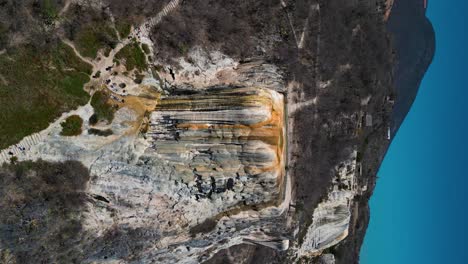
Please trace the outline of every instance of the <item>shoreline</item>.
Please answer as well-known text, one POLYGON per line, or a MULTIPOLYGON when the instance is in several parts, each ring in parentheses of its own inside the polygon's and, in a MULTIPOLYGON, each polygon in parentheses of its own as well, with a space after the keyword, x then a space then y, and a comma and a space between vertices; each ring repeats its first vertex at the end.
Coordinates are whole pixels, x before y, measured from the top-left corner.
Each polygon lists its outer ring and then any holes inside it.
MULTIPOLYGON (((396 102, 392 112, 391 125, 391 138, 393 140, 410 109, 418 93, 420 85, 434 57, 435 51, 435 33, 430 21, 425 15, 428 3, 426 1, 412 0, 395 0, 392 11, 387 22, 387 29, 392 37, 393 42, 396 53, 396 57, 393 63, 394 73, 394 81, 393 85, 396 95, 396 102), (409 24, 412 25, 409 31, 405 26, 409 24), (425 5, 421 5, 418 10, 419 3, 425 3, 425 5), (417 45, 411 45, 418 41, 417 45), (411 21, 415 23, 407 23, 411 21)), ((372 209, 369 204, 370 199, 374 196, 374 192, 375 188, 378 183, 378 176, 376 175, 371 177, 371 184, 366 195, 365 203, 363 204, 364 212, 367 216, 364 231, 360 245, 359 254, 361 256, 369 225, 372 215, 372 209)), ((391 142, 391 140, 378 166, 380 168, 388 152, 391 142)))

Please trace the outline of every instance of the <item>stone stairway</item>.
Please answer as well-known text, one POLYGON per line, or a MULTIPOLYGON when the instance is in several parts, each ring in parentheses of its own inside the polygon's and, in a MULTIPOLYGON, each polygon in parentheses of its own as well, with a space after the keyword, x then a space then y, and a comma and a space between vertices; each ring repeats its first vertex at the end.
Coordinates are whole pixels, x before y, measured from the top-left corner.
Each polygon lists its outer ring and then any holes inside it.
POLYGON ((141 33, 145 36, 149 36, 150 30, 155 26, 160 23, 163 18, 176 8, 177 8, 181 1, 179 0, 172 0, 164 7, 162 11, 161 11, 154 17, 140 26, 140 29, 141 33))
POLYGON ((19 157, 25 156, 32 146, 36 145, 42 141, 44 137, 43 133, 39 132, 41 133, 36 133, 31 135, 24 138, 18 143, 0 151, 0 164, 4 163, 5 162, 10 162, 10 158, 14 156, 19 157))

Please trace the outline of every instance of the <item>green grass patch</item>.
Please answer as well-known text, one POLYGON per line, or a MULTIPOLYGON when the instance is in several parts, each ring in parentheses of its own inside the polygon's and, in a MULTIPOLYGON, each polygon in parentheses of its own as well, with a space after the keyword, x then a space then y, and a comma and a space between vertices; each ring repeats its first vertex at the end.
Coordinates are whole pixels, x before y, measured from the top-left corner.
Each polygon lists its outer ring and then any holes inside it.
POLYGON ((4 54, 0 55, 0 73, 2 77, 0 83, 0 150, 20 141, 23 137, 40 131, 46 128, 51 122, 62 114, 88 102, 89 96, 83 89, 84 84, 89 81, 89 75, 92 70, 91 65, 82 62, 67 45, 60 43, 47 50, 39 51, 30 46, 24 46, 11 50, 4 54))
POLYGON ((120 38, 125 38, 130 34, 131 28, 131 24, 125 21, 121 21, 121 20, 115 22, 115 27, 119 34, 120 38))
POLYGON ((62 129, 61 135, 66 136, 76 136, 81 134, 82 133, 82 129, 81 128, 83 124, 83 121, 80 116, 76 115, 71 115, 73 116, 68 117, 65 121, 61 123, 62 129))
POLYGON ((84 25, 76 34, 74 41, 76 47, 80 54, 86 57, 93 58, 97 57, 97 53, 100 49, 104 49, 104 53, 108 54, 111 49, 115 48, 116 44, 118 43, 118 39, 114 29, 107 23, 101 22, 96 22, 84 25))
POLYGON ((58 8, 55 2, 51 0, 42 0, 41 2, 40 0, 41 10, 42 16, 46 23, 48 24, 52 24, 58 17, 58 8))
POLYGON ((147 69, 148 65, 147 64, 146 57, 144 53, 140 47, 136 42, 132 42, 121 49, 115 56, 115 61, 120 63, 124 63, 128 71, 135 69, 139 71, 143 71, 147 69))
POLYGON ((87 93, 82 89, 84 83, 88 82, 89 78, 88 76, 80 73, 70 73, 69 75, 64 77, 63 79, 59 81, 59 85, 61 85, 66 93, 79 97, 83 96, 87 96, 87 93))
POLYGON ((98 92, 95 92, 91 100, 91 105, 93 106, 95 113, 92 118, 93 119, 92 121, 90 117, 90 122, 91 124, 95 124, 99 121, 106 121, 110 123, 113 120, 114 116, 115 108, 108 102, 109 98, 109 97, 105 92, 101 91, 96 91, 98 92))

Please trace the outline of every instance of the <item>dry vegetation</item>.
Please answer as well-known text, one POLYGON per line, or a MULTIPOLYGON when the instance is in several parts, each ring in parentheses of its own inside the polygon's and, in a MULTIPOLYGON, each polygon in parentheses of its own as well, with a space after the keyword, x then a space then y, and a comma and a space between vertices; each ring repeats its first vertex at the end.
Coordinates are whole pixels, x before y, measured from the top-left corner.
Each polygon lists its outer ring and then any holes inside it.
POLYGON ((81 213, 86 197, 84 191, 89 178, 88 170, 78 162, 70 161, 62 163, 49 163, 42 161, 36 162, 22 162, 15 165, 3 165, 0 169, 0 217, 0 255, 9 255, 11 263, 28 263, 32 260, 37 263, 73 263, 78 261, 79 252, 74 250, 74 246, 80 243, 81 235, 81 213))
POLYGON ((265 1, 255 1, 251 0, 245 1, 209 1, 197 0, 183 2, 180 7, 153 29, 151 37, 156 46, 158 59, 171 63, 174 57, 184 56, 192 46, 199 45, 209 48, 219 49, 231 56, 238 58, 245 58, 262 53, 256 49, 260 37, 266 42, 271 41, 264 37, 277 34, 287 25, 284 14, 278 1, 271 0, 265 1))
POLYGON ((81 55, 94 59, 96 57, 99 50, 103 50, 105 55, 118 44, 118 38, 117 33, 108 14, 102 11, 97 10, 89 6, 73 5, 67 13, 64 23, 65 36, 70 40, 73 41, 77 49, 81 55))

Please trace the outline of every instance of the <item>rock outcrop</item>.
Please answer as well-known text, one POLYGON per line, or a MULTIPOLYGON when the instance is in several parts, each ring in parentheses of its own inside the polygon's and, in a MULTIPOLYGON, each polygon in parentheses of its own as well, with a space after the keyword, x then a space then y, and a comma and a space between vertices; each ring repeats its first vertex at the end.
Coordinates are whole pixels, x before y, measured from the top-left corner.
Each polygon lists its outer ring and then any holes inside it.
POLYGON ((353 203, 354 196, 358 193, 356 179, 359 173, 356 161, 357 153, 353 152, 350 158, 335 168, 336 172, 336 176, 333 180, 332 189, 329 191, 328 196, 324 201, 320 203, 314 211, 312 222, 308 229, 303 242, 298 252, 299 256, 310 256, 319 255, 322 251, 339 243, 348 236, 351 217, 351 210, 353 203))
POLYGON ((214 198, 227 191, 234 191, 235 195, 244 197, 233 201, 225 200, 224 205, 226 209, 233 206, 232 202, 242 202, 246 205, 277 202, 284 177, 284 108, 283 95, 271 90, 258 88, 241 88, 227 89, 219 88, 193 95, 164 97, 156 105, 156 110, 150 114, 149 128, 146 137, 150 138, 151 146, 145 151, 164 161, 176 171, 171 180, 183 183, 193 183, 195 198, 214 198))

